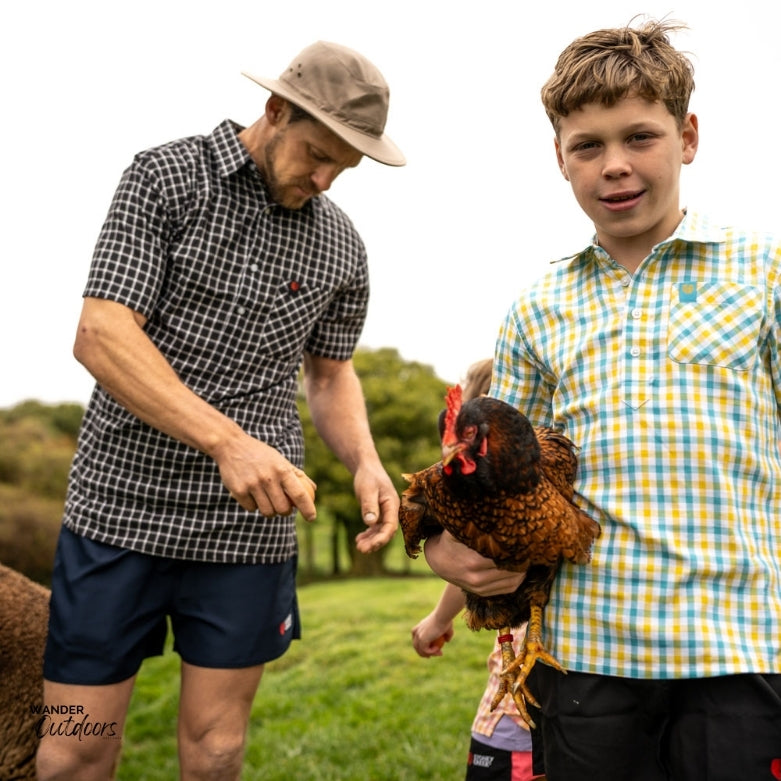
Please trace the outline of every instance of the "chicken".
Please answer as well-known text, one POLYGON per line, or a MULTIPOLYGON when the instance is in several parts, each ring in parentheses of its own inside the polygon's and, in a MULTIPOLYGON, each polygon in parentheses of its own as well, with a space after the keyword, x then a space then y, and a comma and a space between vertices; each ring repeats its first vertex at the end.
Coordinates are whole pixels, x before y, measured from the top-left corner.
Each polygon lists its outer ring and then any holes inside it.
POLYGON ((514 593, 484 598, 466 591, 465 621, 471 630, 497 629, 504 659, 503 685, 493 702, 494 709, 508 692, 523 718, 534 727, 525 702, 538 706, 525 681, 538 660, 566 672, 542 644, 542 617, 554 580, 563 560, 583 565, 590 560, 592 542, 600 536, 600 526, 573 503, 577 459, 572 441, 550 428, 533 428, 527 418, 509 404, 483 396, 462 403, 461 387, 448 388, 445 409, 439 419, 443 460, 416 473, 403 475, 410 485, 403 493, 399 514, 407 555, 417 558, 422 540, 446 530, 461 542, 505 569, 527 572, 524 581, 514 593), (517 659, 513 655, 511 628, 528 622, 526 637, 517 659))

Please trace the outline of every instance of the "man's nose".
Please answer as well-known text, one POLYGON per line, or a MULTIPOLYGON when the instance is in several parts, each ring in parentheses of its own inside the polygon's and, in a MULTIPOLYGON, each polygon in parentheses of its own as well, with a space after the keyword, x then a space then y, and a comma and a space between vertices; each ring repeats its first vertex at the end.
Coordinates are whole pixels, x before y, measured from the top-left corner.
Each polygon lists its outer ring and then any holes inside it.
POLYGON ((329 189, 340 172, 333 166, 320 166, 311 174, 311 180, 319 192, 324 192, 329 189))

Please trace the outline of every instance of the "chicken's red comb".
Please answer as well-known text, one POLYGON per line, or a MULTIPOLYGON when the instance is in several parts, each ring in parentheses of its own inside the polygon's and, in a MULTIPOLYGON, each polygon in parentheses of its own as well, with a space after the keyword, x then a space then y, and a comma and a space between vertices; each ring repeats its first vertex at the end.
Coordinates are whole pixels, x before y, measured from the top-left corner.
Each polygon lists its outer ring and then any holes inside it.
POLYGON ((462 406, 462 390, 461 386, 457 384, 456 386, 448 388, 445 399, 446 403, 446 412, 444 430, 445 433, 443 439, 449 435, 455 437, 455 423, 462 406))

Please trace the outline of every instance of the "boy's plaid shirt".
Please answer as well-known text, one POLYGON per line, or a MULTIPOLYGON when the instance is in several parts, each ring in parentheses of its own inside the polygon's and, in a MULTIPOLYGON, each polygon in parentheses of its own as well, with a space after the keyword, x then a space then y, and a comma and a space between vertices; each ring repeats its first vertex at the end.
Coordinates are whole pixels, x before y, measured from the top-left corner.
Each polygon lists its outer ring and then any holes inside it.
POLYGON ((770 237, 718 227, 690 212, 670 239, 658 245, 632 276, 597 246, 591 246, 527 289, 510 309, 499 335, 491 394, 519 407, 534 423, 562 429, 579 447, 578 503, 603 525, 589 566, 563 566, 544 616, 549 648, 565 667, 584 672, 643 678, 700 677, 739 672, 781 672, 781 472, 779 406, 781 399, 781 244, 770 237))

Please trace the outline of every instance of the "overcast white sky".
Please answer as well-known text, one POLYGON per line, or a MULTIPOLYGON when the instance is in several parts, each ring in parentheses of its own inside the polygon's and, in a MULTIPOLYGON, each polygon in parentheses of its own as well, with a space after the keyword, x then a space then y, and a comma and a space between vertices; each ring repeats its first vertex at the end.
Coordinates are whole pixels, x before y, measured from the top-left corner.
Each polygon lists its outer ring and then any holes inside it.
POLYGON ((0 36, 3 121, 0 133, 4 158, 0 208, 2 276, 0 287, 0 407, 26 399, 87 402, 93 381, 72 357, 71 349, 92 248, 119 176, 136 151, 182 136, 210 132, 225 116, 247 125, 259 116, 268 93, 239 74, 243 68, 275 78, 307 44, 319 39, 336 41, 362 51, 380 68, 392 88, 388 133, 408 156, 408 167, 396 170, 367 160, 338 180, 329 194, 352 218, 368 246, 374 291, 362 343, 368 347, 396 346, 404 358, 431 364, 443 380, 458 381, 468 364, 491 353, 502 316, 521 285, 544 272, 549 261, 581 249, 593 232, 556 168, 551 129, 539 102, 539 91, 562 48, 575 37, 596 28, 622 25, 638 14, 682 20, 691 29, 674 41, 693 55, 697 85, 690 108, 700 116, 701 150, 682 180, 684 205, 715 212, 734 222, 779 229, 781 162, 779 147, 780 5, 762 0, 743 0, 722 10, 708 0, 602 0, 596 3, 521 3, 516 0, 403 0, 379 5, 362 0, 221 0, 136 0, 132 2, 45 0, 4 6, 0 36))

